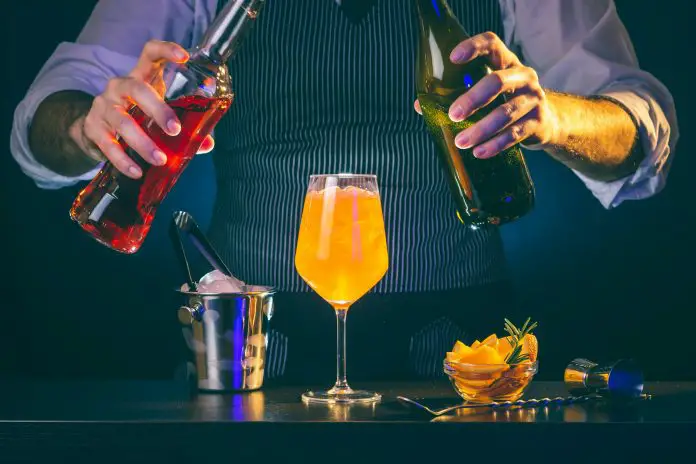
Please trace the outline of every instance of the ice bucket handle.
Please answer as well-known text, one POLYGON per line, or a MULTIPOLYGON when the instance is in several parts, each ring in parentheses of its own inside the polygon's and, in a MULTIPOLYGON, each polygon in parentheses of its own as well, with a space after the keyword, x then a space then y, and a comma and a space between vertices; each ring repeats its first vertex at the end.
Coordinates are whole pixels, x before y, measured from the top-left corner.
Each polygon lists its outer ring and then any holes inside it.
POLYGON ((183 305, 179 308, 178 313, 178 318, 181 323, 185 325, 191 325, 195 322, 201 322, 205 311, 203 304, 199 302, 194 302, 189 305, 183 305))

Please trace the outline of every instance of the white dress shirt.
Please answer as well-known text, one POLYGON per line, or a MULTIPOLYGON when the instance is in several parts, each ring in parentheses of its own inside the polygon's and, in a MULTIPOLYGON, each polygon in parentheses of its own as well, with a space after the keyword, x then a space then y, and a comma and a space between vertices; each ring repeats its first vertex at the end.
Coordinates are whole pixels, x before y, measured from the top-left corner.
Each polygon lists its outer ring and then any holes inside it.
MULTIPOLYGON (((577 95, 606 95, 623 103, 637 122, 645 158, 635 173, 613 182, 597 181, 575 172, 605 208, 615 207, 625 200, 646 198, 660 191, 665 184, 678 136, 676 112, 670 93, 655 77, 640 69, 632 44, 611 0, 500 0, 505 32, 504 40, 512 50, 518 53, 526 64, 536 69, 543 87, 577 95)), ((49 95, 62 90, 77 90, 96 95, 102 92, 110 78, 127 74, 134 66, 145 42, 151 39, 174 41, 189 49, 196 43, 214 17, 218 0, 101 0, 76 41, 61 43, 42 69, 16 110, 11 138, 11 152, 23 171, 41 188, 54 189, 91 179, 100 167, 77 177, 66 177, 53 172, 35 160, 28 143, 28 130, 37 107, 49 95)))

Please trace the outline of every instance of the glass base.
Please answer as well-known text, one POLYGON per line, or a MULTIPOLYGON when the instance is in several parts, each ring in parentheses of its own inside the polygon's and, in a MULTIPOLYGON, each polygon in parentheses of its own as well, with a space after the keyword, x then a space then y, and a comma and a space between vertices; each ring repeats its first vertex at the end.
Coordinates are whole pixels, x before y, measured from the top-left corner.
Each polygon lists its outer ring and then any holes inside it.
POLYGON ((335 387, 327 391, 307 391, 301 396, 304 403, 314 403, 333 404, 338 403, 342 404, 371 403, 377 402, 381 400, 381 396, 379 393, 360 390, 354 390, 348 387, 339 389, 335 387))

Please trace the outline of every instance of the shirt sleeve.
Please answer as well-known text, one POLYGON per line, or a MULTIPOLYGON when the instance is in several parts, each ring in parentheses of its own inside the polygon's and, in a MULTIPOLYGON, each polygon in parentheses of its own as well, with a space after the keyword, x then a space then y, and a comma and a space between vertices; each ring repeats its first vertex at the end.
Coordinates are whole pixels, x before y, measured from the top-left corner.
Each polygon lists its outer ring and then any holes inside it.
MULTIPOLYGON (((521 52, 524 61, 538 72, 542 86, 546 88, 577 95, 598 95, 614 99, 626 109, 636 123, 645 158, 633 174, 611 182, 596 181, 579 172, 574 171, 605 208, 614 208, 625 200, 646 198, 656 194, 664 188, 679 134, 675 106, 671 94, 663 84, 649 73, 641 70, 630 38, 618 15, 613 0, 506 0, 507 7, 514 10, 513 18, 506 23, 512 28, 511 41, 521 52)), ((526 147, 534 150, 540 147, 526 147)))
POLYGON ((101 93, 111 78, 127 74, 135 65, 145 43, 152 39, 173 41, 190 48, 197 16, 208 17, 207 5, 202 2, 191 0, 100 0, 96 6, 76 41, 61 43, 42 68, 23 99, 15 110, 10 145, 12 155, 24 173, 33 179, 39 188, 54 189, 75 184, 81 180, 91 179, 101 166, 76 177, 65 177, 54 172, 37 162, 29 147, 28 131, 37 108, 44 99, 54 93, 67 90, 78 90, 93 95, 101 93))

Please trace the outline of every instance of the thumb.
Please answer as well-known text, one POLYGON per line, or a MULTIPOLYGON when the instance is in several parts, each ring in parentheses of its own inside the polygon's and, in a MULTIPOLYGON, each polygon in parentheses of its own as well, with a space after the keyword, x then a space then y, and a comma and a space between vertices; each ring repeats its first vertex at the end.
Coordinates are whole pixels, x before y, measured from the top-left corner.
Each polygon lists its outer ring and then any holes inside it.
POLYGON ((189 56, 185 49, 176 43, 170 42, 157 41, 153 40, 146 43, 137 64, 130 74, 131 77, 145 81, 150 81, 163 67, 166 62, 184 63, 188 60, 189 56))
POLYGON ((414 108, 417 113, 421 115, 422 115, 422 110, 419 101, 416 99, 414 103, 414 108))

